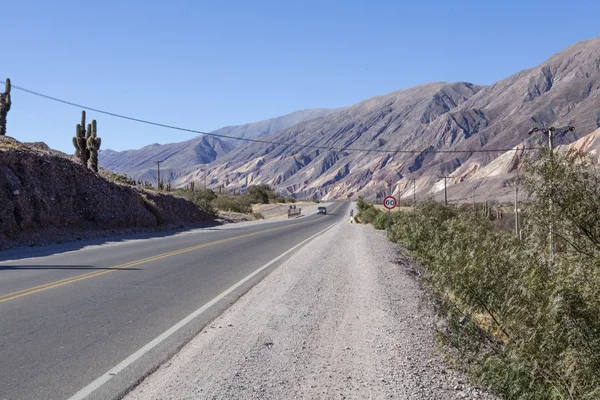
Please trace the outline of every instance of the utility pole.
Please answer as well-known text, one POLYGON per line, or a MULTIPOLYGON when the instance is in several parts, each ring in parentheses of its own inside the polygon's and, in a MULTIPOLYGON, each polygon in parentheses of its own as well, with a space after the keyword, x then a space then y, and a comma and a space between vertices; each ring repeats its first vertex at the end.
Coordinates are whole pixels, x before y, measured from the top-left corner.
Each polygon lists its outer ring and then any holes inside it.
POLYGON ((165 160, 160 160, 158 161, 154 161, 155 164, 157 164, 157 190, 161 191, 160 190, 160 163, 164 161, 165 160))
MULTIPOLYGON (((540 132, 548 135, 548 140, 550 163, 550 170, 553 174, 553 156, 554 134, 563 134, 567 132, 572 131, 575 129, 571 124, 563 127, 556 128, 552 126, 548 128, 533 127, 528 132, 529 135, 538 132, 540 132)), ((549 205, 549 214, 550 216, 549 233, 550 267, 554 264, 554 260, 555 248, 553 236, 554 225, 553 220, 553 200, 552 202, 553 189, 552 176, 551 174, 549 186, 550 184, 549 205)))
POLYGON ((517 239, 519 239, 519 227, 518 208, 518 186, 515 182, 515 194, 514 203, 515 223, 515 234, 517 239))
POLYGON ((413 204, 416 204, 416 179, 409 179, 407 180, 412 181, 413 185, 413 204))
POLYGON ((455 178, 452 176, 444 175, 446 176, 440 176, 437 178, 444 179, 444 204, 446 205, 448 204, 447 195, 447 179, 451 178, 455 178))
POLYGON ((472 188, 472 203, 473 211, 476 211, 474 196, 474 192, 475 192, 474 188, 472 188))

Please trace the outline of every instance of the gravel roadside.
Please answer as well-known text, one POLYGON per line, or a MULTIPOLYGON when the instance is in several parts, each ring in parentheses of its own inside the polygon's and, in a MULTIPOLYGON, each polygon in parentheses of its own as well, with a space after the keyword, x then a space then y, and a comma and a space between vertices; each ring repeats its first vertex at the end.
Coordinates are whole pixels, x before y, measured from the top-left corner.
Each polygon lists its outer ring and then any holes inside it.
POLYGON ((497 399, 481 390, 467 385, 460 374, 446 368, 433 342, 432 332, 433 318, 427 307, 419 307, 422 292, 417 283, 395 262, 397 255, 394 245, 386 241, 382 234, 369 226, 351 224, 345 220, 305 246, 240 299, 188 344, 175 356, 128 394, 125 399, 434 399, 497 399))

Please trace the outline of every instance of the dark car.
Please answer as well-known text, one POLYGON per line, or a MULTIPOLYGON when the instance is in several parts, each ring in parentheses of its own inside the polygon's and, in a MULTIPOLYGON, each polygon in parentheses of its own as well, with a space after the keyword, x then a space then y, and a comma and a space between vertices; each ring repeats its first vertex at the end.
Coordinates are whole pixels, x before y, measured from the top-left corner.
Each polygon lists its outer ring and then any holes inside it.
POLYGON ((326 215, 327 214, 326 207, 322 206, 319 206, 318 209, 317 214, 322 214, 326 215))

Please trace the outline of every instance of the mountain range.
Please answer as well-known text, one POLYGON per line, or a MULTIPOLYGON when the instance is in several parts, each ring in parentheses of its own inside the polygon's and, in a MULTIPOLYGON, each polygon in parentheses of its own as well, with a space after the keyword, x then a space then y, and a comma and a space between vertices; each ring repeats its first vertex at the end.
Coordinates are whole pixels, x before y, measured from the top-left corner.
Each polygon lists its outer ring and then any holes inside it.
POLYGON ((506 195, 509 178, 519 167, 513 158, 526 148, 539 146, 544 139, 543 135, 527 135, 528 130, 535 124, 542 126, 574 124, 575 130, 556 139, 558 145, 571 143, 600 128, 600 37, 577 43, 556 54, 540 65, 520 72, 488 86, 462 82, 435 82, 397 91, 336 110, 309 110, 272 120, 219 130, 238 137, 255 138, 276 143, 236 143, 203 136, 178 144, 150 146, 131 152, 102 152, 100 158, 102 167, 134 176, 153 176, 151 161, 164 156, 169 175, 176 185, 184 185, 190 181, 207 179, 208 187, 222 185, 231 190, 243 188, 246 183, 266 183, 275 186, 282 194, 303 198, 335 199, 363 197, 376 199, 388 194, 411 198, 415 187, 418 197, 443 196, 444 176, 452 176, 447 180, 451 199, 462 200, 475 196, 479 199, 500 198, 506 195))
POLYGON ((226 138, 219 138, 219 136, 228 136, 242 139, 256 139, 260 137, 296 124, 300 122, 325 116, 336 110, 330 109, 309 109, 295 112, 279 117, 241 125, 224 127, 212 132, 216 136, 202 135, 187 141, 162 145, 155 143, 136 150, 129 150, 125 151, 101 150, 99 154, 99 163, 103 168, 113 171, 126 174, 136 179, 141 179, 156 182, 157 174, 156 161, 161 161, 163 177, 173 180, 200 165, 208 164, 232 150, 241 142, 226 138))

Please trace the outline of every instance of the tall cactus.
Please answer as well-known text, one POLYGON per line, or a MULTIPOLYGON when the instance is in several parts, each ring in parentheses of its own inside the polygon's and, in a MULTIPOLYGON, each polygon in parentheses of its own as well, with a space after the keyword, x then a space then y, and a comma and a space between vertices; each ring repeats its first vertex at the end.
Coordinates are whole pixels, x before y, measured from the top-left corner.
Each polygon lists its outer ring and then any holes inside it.
POLYGON ((85 166, 87 167, 88 162, 90 155, 87 145, 86 141, 89 136, 90 132, 89 125, 86 133, 85 126, 85 121, 86 115, 84 110, 82 110, 81 124, 77 124, 76 129, 76 135, 73 139, 73 144, 76 150, 75 155, 78 160, 85 166))
POLYGON ((89 152, 89 168, 93 170, 94 172, 98 172, 98 151, 101 145, 101 138, 97 136, 97 125, 96 120, 92 120, 90 132, 88 132, 87 145, 87 149, 89 152))
POLYGON ((11 105, 11 95, 10 97, 11 86, 10 79, 7 77, 5 85, 5 92, 0 94, 0 136, 6 135, 6 130, 7 114, 10 109, 11 105))

